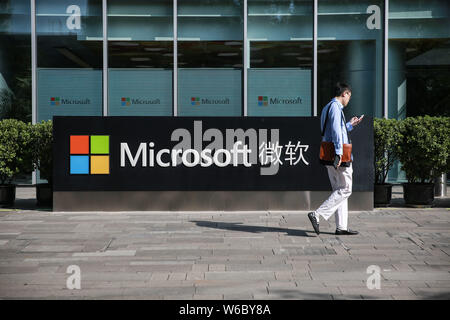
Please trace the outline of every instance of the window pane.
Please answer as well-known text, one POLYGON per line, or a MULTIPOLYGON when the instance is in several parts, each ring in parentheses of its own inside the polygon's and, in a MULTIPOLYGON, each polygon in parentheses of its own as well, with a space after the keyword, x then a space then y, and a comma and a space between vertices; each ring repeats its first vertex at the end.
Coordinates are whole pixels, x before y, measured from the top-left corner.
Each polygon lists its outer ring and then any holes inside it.
MULTIPOLYGON (((32 118, 31 95, 31 47, 30 0, 0 0, 0 119, 14 118, 26 122, 31 122, 32 118)), ((12 182, 18 184, 31 184, 31 174, 21 174, 12 182)))
POLYGON ((248 37, 250 51, 248 77, 248 116, 312 116, 312 82, 313 48, 312 36, 313 24, 313 1, 287 0, 248 0, 248 37))
POLYGON ((383 104, 383 51, 384 1, 319 0, 318 13, 318 107, 320 116, 321 109, 334 97, 333 89, 336 82, 341 81, 348 83, 352 88, 352 97, 349 104, 344 110, 346 117, 357 115, 382 116, 383 104))
POLYGON ((31 122, 31 116, 32 112, 31 103, 31 38, 30 15, 30 0, 9 0, 7 1, 0 1, 0 120, 6 118, 15 118, 27 122, 31 122))
POLYGON ((450 5, 448 1, 411 0, 407 1, 391 0, 389 10, 389 94, 388 98, 389 104, 389 117, 402 119, 409 116, 426 115, 441 115, 450 116, 450 20, 450 5))
POLYGON ((102 115, 102 0, 64 0, 56 2, 52 0, 36 0, 37 63, 37 121, 51 119, 55 115, 102 115))
POLYGON ((242 1, 236 0, 178 0, 178 108, 180 116, 242 116, 242 96, 243 8, 242 1))
MULTIPOLYGON (((445 0, 390 0, 389 11, 388 84, 388 117, 402 119, 406 117, 423 115, 442 116, 450 116, 450 97, 449 93, 450 87, 450 3, 445 0)), ((400 169, 401 165, 397 161, 389 173, 389 182, 399 182, 406 181, 405 173, 400 169)))
POLYGON ((172 84, 173 80, 173 0, 146 1, 142 0, 123 1, 119 0, 108 0, 108 95, 109 115, 125 115, 135 116, 139 115, 172 116, 173 95, 172 84))

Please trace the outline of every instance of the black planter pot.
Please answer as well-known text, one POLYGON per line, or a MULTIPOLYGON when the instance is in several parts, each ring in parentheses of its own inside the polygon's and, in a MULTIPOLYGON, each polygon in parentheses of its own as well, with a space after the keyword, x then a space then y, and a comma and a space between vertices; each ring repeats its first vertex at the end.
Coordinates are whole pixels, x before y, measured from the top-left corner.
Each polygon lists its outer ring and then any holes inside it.
POLYGON ((0 207, 9 207, 14 205, 16 192, 16 185, 0 185, 0 207))
POLYGON ((421 207, 431 207, 434 200, 434 183, 404 183, 403 186, 404 198, 406 206, 421 207))
POLYGON ((53 202, 53 194, 52 185, 48 184, 37 184, 36 187, 36 192, 37 204, 41 206, 52 206, 53 202))
POLYGON ((374 187, 374 205, 379 207, 383 206, 386 207, 390 204, 392 196, 392 184, 375 184, 374 187))

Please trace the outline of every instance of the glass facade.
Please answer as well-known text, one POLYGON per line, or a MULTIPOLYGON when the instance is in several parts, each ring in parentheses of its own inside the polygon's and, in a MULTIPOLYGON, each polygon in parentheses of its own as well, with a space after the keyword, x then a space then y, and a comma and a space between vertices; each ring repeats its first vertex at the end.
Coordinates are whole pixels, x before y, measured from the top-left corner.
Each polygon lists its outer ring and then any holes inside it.
POLYGON ((30 122, 32 118, 32 100, 31 78, 32 74, 31 61, 31 12, 29 0, 22 0, 8 1, 0 0, 0 119, 7 118, 15 118, 23 121, 30 122))
POLYGON ((102 38, 102 0, 63 0, 56 2, 52 0, 36 0, 36 27, 37 61, 36 71, 37 81, 37 121, 47 120, 56 115, 72 115, 87 116, 102 115, 102 38))
POLYGON ((172 116, 173 74, 173 0, 160 0, 156 1, 136 0, 125 1, 117 0, 107 0, 108 28, 108 115, 119 116, 172 116))
POLYGON ((178 31, 178 116, 242 116, 243 36, 243 26, 244 22, 242 1, 236 0, 179 0, 177 13, 178 31))
POLYGON ((339 81, 348 82, 352 87, 352 98, 348 106, 344 111, 347 118, 354 115, 382 116, 383 102, 383 54, 384 8, 383 1, 376 0, 364 1, 338 0, 323 0, 318 2, 318 48, 317 52, 318 58, 318 107, 320 111, 329 101, 333 94, 333 85, 339 81))
MULTIPOLYGON (((16 118, 26 121, 50 120, 54 115, 207 116, 316 116, 332 97, 333 84, 338 81, 346 81, 353 87, 352 98, 346 116, 367 115, 401 119, 408 116, 425 115, 450 115, 450 2, 444 0, 153 0, 0 0, 0 118, 16 118)), ((402 174, 397 165, 389 175, 391 181, 402 181, 402 174)))
MULTIPOLYGON (((450 116, 450 5, 449 1, 425 0, 389 0, 389 13, 388 54, 388 118, 404 119, 406 117, 422 115, 443 116, 450 116)), ((398 161, 389 173, 389 181, 396 182, 406 180, 405 174, 400 169, 398 161)))
MULTIPOLYGON (((11 118, 15 118, 27 122, 31 122, 32 118, 32 87, 31 44, 31 9, 29 0, 20 0, 8 1, 0 0, 0 119, 11 118)), ((32 180, 31 174, 26 174, 16 178, 15 183, 30 184, 32 180)))
POLYGON ((313 37, 313 1, 298 0, 286 1, 281 0, 274 1, 248 0, 248 41, 249 45, 248 94, 248 116, 309 116, 313 115, 312 100, 313 37))
POLYGON ((390 0, 389 15, 389 80, 388 84, 389 118, 396 118, 401 119, 406 117, 426 114, 431 115, 443 115, 450 116, 450 5, 448 1, 424 0, 390 0))

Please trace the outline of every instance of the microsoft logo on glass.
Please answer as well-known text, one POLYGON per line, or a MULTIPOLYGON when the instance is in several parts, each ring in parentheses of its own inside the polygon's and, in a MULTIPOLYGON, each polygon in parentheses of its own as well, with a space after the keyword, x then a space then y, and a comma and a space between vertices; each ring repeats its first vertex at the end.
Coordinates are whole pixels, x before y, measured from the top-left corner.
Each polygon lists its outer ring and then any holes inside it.
POLYGON ((50 105, 55 106, 55 105, 58 106, 60 105, 60 97, 51 97, 50 100, 50 105))
POLYGON ((131 102, 130 104, 130 98, 128 97, 122 97, 121 100, 121 106, 130 106, 131 102))
POLYGON ((109 135, 70 135, 70 174, 110 174, 109 135))
POLYGON ((200 105, 200 98, 198 97, 191 97, 191 105, 200 105))
POLYGON ((266 96, 258 96, 258 106, 268 106, 268 97, 266 96))
POLYGON ((302 104, 302 99, 300 96, 292 97, 274 97, 262 96, 258 96, 258 106, 268 106, 270 103, 271 107, 273 105, 291 105, 302 104))

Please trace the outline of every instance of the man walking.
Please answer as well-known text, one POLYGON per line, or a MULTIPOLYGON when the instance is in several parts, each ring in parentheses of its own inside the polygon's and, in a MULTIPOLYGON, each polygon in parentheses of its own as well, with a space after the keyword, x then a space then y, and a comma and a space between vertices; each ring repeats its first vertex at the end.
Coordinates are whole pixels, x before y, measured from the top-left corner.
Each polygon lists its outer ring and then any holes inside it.
POLYGON ((346 132, 351 130, 362 121, 363 116, 359 117, 354 117, 346 124, 343 112, 343 108, 347 106, 351 97, 351 89, 349 85, 344 83, 337 83, 335 89, 335 96, 324 108, 321 115, 321 127, 324 132, 323 141, 333 142, 336 156, 335 157, 334 165, 326 165, 333 192, 321 206, 315 211, 308 213, 308 216, 317 235, 320 234, 319 227, 319 217, 328 220, 334 212, 336 223, 336 235, 355 235, 359 232, 348 229, 348 199, 352 191, 352 162, 342 162, 343 148, 343 144, 349 144, 349 139, 346 132))

